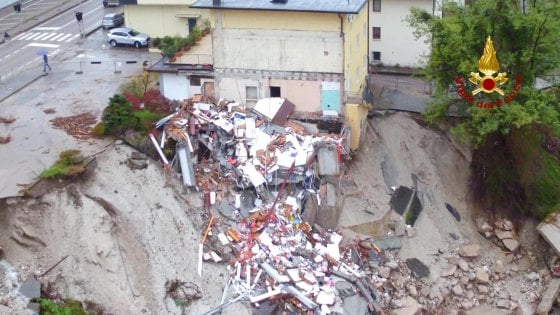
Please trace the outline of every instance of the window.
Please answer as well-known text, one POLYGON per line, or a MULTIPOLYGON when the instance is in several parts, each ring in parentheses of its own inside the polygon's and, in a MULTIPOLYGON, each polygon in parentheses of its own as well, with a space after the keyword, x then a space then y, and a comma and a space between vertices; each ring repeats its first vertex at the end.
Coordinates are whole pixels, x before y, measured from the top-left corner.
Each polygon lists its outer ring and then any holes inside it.
POLYGON ((256 103, 258 99, 258 94, 257 87, 255 86, 247 86, 245 87, 246 91, 246 105, 249 107, 253 107, 256 103))
POLYGON ((281 88, 276 86, 270 86, 270 97, 281 97, 281 88))
POLYGON ((381 12, 381 0, 372 0, 373 2, 373 12, 381 12))
POLYGON ((189 35, 192 32, 197 23, 197 19, 195 18, 189 18, 187 19, 188 25, 189 35))
POLYGON ((201 84, 201 79, 196 77, 191 77, 190 80, 190 85, 193 86, 200 86, 201 84))
POLYGON ((372 51, 372 59, 373 63, 380 63, 381 61, 381 52, 377 51, 372 51))
POLYGON ((379 27, 372 27, 372 39, 380 39, 381 35, 381 28, 379 27))

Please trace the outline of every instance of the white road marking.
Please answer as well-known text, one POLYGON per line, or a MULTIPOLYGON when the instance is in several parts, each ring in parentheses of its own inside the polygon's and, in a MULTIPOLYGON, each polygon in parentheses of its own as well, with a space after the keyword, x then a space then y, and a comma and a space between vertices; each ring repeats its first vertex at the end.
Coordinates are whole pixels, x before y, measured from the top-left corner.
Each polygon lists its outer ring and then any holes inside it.
POLYGON ((64 34, 66 35, 62 37, 57 40, 58 42, 59 40, 59 42, 64 40, 73 35, 71 34, 64 34))
POLYGON ((60 33, 58 34, 49 40, 54 41, 60 38, 60 37, 65 35, 64 33, 60 33))
POLYGON ((31 43, 25 46, 36 47, 54 48, 58 48, 60 45, 53 44, 41 43, 31 43))
POLYGON ((50 40, 48 39, 54 36, 58 34, 56 33, 48 33, 50 34, 42 39, 43 40, 50 40))
POLYGON ((25 40, 31 40, 39 36, 41 36, 42 33, 35 33, 35 34, 29 37, 25 38, 25 40))
POLYGON ((39 36, 32 39, 35 40, 43 40, 44 37, 48 36, 49 33, 43 33, 39 36))
POLYGON ((69 42, 76 38, 80 36, 80 34, 76 34, 70 38, 64 42, 69 42))
POLYGON ((19 34, 15 39, 20 40, 24 40, 37 34, 39 33, 23 33, 20 35, 22 35, 20 38, 19 34))
POLYGON ((62 27, 36 27, 38 28, 35 28, 32 30, 41 31, 58 30, 62 27))

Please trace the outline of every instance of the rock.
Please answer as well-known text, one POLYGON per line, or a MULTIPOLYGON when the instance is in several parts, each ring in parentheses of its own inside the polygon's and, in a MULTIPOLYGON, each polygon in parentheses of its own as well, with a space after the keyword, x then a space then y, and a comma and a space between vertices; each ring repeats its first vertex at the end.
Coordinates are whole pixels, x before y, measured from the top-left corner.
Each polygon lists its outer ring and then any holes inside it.
POLYGON ((480 294, 481 293, 488 293, 488 287, 485 285, 478 285, 477 288, 480 294))
POLYGON ((386 261, 385 266, 391 269, 392 270, 394 270, 398 268, 398 263, 396 262, 397 261, 391 260, 387 262, 386 261))
POLYGON ((501 299, 509 299, 510 297, 510 295, 508 291, 504 289, 500 291, 498 297, 501 299))
POLYGON ((460 269, 464 272, 468 272, 470 269, 468 264, 465 260, 461 259, 458 261, 458 265, 460 269))
POLYGON ((512 311, 518 308, 519 306, 520 305, 512 301, 510 301, 510 303, 509 310, 512 311))
POLYGON ((146 160, 129 159, 128 162, 128 164, 131 169, 135 169, 139 170, 144 169, 148 167, 148 164, 146 160))
POLYGON ((497 260, 495 263, 494 270, 497 273, 502 274, 506 272, 505 266, 501 260, 497 260))
POLYGON ((380 267, 378 271, 378 275, 383 278, 388 279, 390 277, 390 273, 391 269, 388 267, 380 267))
POLYGON ((468 289, 465 293, 465 296, 469 299, 473 299, 475 295, 473 291, 469 290, 468 289))
POLYGON ((509 309, 510 303, 510 301, 506 299, 498 299, 496 306, 499 308, 505 309, 509 309))
POLYGON ((480 253, 480 245, 475 244, 471 244, 469 245, 465 245, 461 246, 460 251, 459 249, 459 254, 461 257, 465 257, 470 258, 478 257, 480 253))
POLYGON ((528 280, 533 281, 537 280, 539 277, 539 276, 536 272, 532 272, 525 275, 525 276, 528 280))
POLYGON ((417 234, 418 234, 416 229, 412 227, 407 227, 406 229, 406 233, 409 238, 412 238, 417 236, 417 234))
POLYGON ((457 268, 457 266, 455 265, 448 264, 446 268, 445 268, 441 274, 442 277, 446 277, 450 276, 454 274, 457 268))
POLYGON ((485 218, 480 217, 476 219, 476 222, 477 230, 481 233, 491 232, 493 229, 491 225, 489 223, 485 218))
POLYGON ((408 292, 410 296, 415 298, 416 296, 417 298, 418 293, 416 287, 414 285, 410 285, 407 287, 408 291, 408 292))
POLYGON ((465 300, 466 301, 462 301, 461 304, 462 308, 468 310, 472 308, 473 307, 473 303, 471 301, 465 300))
POLYGON ((513 234, 512 231, 508 231, 500 230, 496 229, 498 230, 495 230, 495 234, 500 240, 507 239, 511 239, 513 238, 513 234))
POLYGON ((148 158, 146 154, 137 151, 133 151, 130 158, 134 160, 147 160, 148 158))
POLYGON ((504 245, 509 251, 514 252, 519 248, 519 243, 517 240, 511 239, 504 239, 502 241, 504 245))
POLYGON ((502 220, 502 228, 507 231, 509 231, 513 230, 513 223, 509 220, 506 219, 502 220))
POLYGON ((457 296, 462 297, 463 295, 463 290, 461 285, 459 284, 455 285, 452 289, 453 294, 455 294, 457 296))
POLYGON ((406 260, 406 262, 407 266, 415 277, 420 278, 429 276, 430 272, 429 268, 417 258, 410 258, 406 260))
POLYGON ((405 230, 405 226, 404 226, 400 223, 398 223, 395 227, 395 235, 398 236, 404 236, 406 232, 405 230))
POLYGON ((392 314, 399 315, 407 315, 420 314, 421 311, 423 307, 413 298, 409 296, 407 296, 405 300, 402 304, 403 308, 398 309, 393 311, 392 314))
POLYGON ((347 314, 358 315, 368 314, 368 306, 367 302, 364 298, 357 294, 350 296, 343 299, 343 314, 347 314))
POLYGON ((124 143, 124 141, 120 139, 116 139, 118 140, 115 140, 114 144, 117 145, 123 145, 124 143))
POLYGON ((338 292, 339 296, 342 298, 344 298, 348 296, 356 294, 355 293, 355 291, 351 283, 347 281, 338 281, 337 283, 336 281, 335 287, 338 292))
POLYGON ((505 264, 507 265, 512 263, 514 259, 514 256, 512 254, 508 254, 507 253, 506 258, 505 264))
POLYGON ((458 263, 458 261, 456 257, 454 255, 452 258, 451 256, 448 260, 448 263, 452 265, 457 265, 458 263))
POLYGON ((476 277, 475 279, 476 283, 485 284, 487 284, 489 281, 489 276, 487 272, 482 268, 478 268, 476 272, 476 277))
POLYGON ((36 279, 34 275, 29 275, 27 279, 20 288, 19 290, 21 294, 31 299, 40 297, 41 293, 40 290, 41 286, 40 282, 36 279))
POLYGON ((441 300, 442 298, 442 297, 439 286, 435 285, 430 289, 429 295, 428 293, 428 298, 432 300, 438 299, 441 300))

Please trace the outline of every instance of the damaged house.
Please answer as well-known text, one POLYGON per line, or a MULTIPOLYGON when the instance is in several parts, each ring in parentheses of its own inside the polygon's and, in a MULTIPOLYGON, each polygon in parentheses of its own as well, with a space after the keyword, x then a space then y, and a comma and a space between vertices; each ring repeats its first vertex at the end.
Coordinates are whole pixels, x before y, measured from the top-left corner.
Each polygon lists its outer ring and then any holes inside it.
MULTIPOLYGON (((235 101, 252 109, 261 98, 278 97, 286 99, 295 105, 291 117, 307 120, 336 120, 348 124, 352 130, 351 150, 358 149, 361 132, 364 128, 368 107, 363 105, 362 95, 366 86, 368 47, 368 8, 366 0, 337 1, 333 0, 317 1, 229 1, 225 2, 206 0, 191 3, 189 13, 180 13, 187 17, 183 29, 188 29, 207 18, 210 22, 213 31, 204 37, 192 48, 174 60, 165 58, 150 67, 149 71, 159 73, 162 94, 171 99, 183 100, 200 93, 207 94, 211 89, 215 100, 223 99, 235 101)), ((125 1, 125 11, 136 15, 154 8, 149 1, 125 1)), ((145 30, 144 23, 152 23, 151 19, 139 19, 131 17, 131 26, 145 30)), ((164 11, 166 1, 160 1, 158 8, 164 11)), ((168 36, 177 33, 166 29, 168 36)), ((176 3, 168 0, 170 8, 176 3)))

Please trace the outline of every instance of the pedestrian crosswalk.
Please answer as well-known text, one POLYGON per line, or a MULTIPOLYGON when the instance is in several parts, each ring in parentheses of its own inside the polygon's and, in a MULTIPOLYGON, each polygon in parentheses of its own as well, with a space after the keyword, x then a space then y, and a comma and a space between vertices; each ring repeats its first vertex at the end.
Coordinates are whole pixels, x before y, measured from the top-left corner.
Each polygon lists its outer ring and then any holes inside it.
POLYGON ((65 33, 51 32, 24 32, 15 37, 14 36, 14 40, 25 41, 40 41, 61 42, 70 42, 80 36, 80 34, 65 33))

